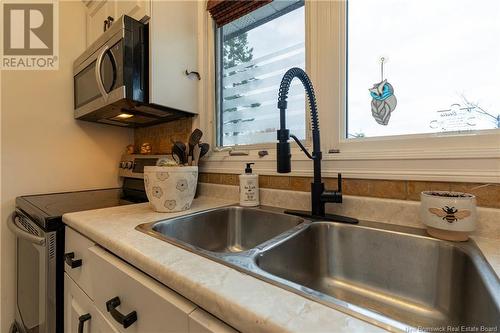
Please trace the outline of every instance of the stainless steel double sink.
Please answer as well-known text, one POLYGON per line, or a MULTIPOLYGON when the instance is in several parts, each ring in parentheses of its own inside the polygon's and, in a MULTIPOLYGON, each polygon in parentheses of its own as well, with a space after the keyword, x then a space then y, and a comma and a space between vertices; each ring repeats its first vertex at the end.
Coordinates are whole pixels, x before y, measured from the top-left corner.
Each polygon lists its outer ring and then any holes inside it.
POLYGON ((385 224, 361 221, 359 225, 344 224, 333 222, 313 222, 283 213, 279 210, 271 208, 247 208, 233 206, 220 208, 162 221, 139 225, 138 230, 313 300, 392 331, 408 331, 418 328, 467 327, 500 330, 500 281, 473 241, 455 243, 429 238, 421 229, 393 226, 385 224))

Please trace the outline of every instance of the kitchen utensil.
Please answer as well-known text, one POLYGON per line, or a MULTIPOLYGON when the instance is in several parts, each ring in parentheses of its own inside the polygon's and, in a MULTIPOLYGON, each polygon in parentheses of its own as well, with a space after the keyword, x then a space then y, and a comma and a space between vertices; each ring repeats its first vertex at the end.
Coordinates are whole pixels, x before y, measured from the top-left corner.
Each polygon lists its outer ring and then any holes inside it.
POLYGON ((193 159, 192 164, 193 166, 197 166, 198 165, 201 152, 201 148, 199 144, 196 144, 193 149, 193 159))
POLYGON ((196 128, 191 134, 189 138, 188 145, 189 146, 188 155, 191 155, 192 157, 194 146, 198 145, 203 135, 203 133, 200 129, 196 128))
POLYGON ((187 163, 186 146, 185 144, 179 141, 176 141, 173 146, 172 149, 172 156, 177 155, 181 165, 187 163))
POLYGON ((180 165, 182 164, 182 161, 181 161, 179 156, 176 154, 172 153, 172 157, 177 164, 180 165))
POLYGON ((210 145, 207 143, 202 143, 198 146, 200 146, 200 158, 206 155, 210 149, 210 145))

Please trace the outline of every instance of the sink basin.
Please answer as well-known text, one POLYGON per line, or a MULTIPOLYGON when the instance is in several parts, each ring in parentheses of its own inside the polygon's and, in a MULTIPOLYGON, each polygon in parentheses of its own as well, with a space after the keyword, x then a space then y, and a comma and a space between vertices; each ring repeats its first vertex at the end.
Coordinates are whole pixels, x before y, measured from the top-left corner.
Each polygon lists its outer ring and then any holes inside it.
POLYGON ((478 251, 466 244, 461 245, 397 232, 328 222, 310 224, 306 229, 259 254, 255 260, 258 267, 276 277, 293 283, 288 287, 300 289, 304 287, 311 289, 310 295, 315 295, 324 302, 349 307, 350 304, 373 311, 376 318, 402 329, 405 325, 431 327, 451 326, 500 327, 500 291, 498 278, 491 270, 478 251))
POLYGON ((212 252, 241 252, 251 249, 288 230, 304 222, 302 218, 275 212, 252 208, 247 208, 236 206, 231 206, 212 210, 154 223, 151 227, 152 231, 190 246, 212 252))
POLYGON ((220 208, 162 221, 138 225, 137 229, 148 234, 312 300, 362 319, 391 331, 413 332, 420 328, 458 327, 462 326, 476 328, 500 327, 500 281, 473 241, 454 243, 428 237, 423 230, 380 223, 361 221, 359 225, 345 224, 334 222, 312 222, 265 207, 251 208, 232 206, 220 208))

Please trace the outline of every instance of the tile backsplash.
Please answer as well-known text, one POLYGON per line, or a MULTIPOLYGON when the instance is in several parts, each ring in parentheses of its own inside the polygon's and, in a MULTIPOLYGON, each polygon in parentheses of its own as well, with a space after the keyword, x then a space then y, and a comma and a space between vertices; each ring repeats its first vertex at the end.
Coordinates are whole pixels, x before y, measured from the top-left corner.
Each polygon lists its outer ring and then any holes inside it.
POLYGON ((152 146, 152 154, 167 154, 171 153, 172 141, 178 141, 187 142, 188 139, 191 132, 192 122, 192 118, 183 118, 178 120, 142 128, 138 128, 134 130, 134 142, 136 153, 139 151, 140 147, 143 143, 150 143, 152 146))
MULTIPOLYGON (((431 190, 447 190, 471 193, 477 196, 477 206, 496 208, 500 208, 500 184, 467 183, 457 182, 437 182, 402 180, 344 179, 343 180, 343 193, 348 195, 392 199, 420 201, 420 191, 431 190)), ((259 178, 259 187, 264 188, 309 192, 312 178, 308 177, 282 176, 273 176, 261 175, 259 178)), ((231 185, 239 185, 239 179, 237 174, 205 173, 200 173, 199 178, 199 182, 205 183, 231 185)), ((337 178, 323 178, 326 188, 332 190, 337 188, 337 178)))

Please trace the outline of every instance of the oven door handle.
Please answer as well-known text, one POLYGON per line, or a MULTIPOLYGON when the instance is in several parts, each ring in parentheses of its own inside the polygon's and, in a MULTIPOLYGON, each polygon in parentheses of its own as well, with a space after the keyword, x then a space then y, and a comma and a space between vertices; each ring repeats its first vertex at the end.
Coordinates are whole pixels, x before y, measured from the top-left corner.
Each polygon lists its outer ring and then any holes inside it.
POLYGON ((96 61, 95 70, 96 79, 98 87, 99 90, 104 100, 107 101, 109 96, 109 95, 106 91, 106 90, 102 81, 101 71, 101 67, 103 60, 104 56, 109 49, 109 45, 105 45, 98 57, 96 61))
POLYGON ((17 220, 20 217, 16 214, 18 213, 12 213, 10 221, 9 219, 8 225, 9 229, 17 236, 30 242, 41 246, 45 244, 45 238, 36 236, 31 234, 23 229, 18 225, 17 220))

